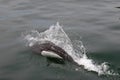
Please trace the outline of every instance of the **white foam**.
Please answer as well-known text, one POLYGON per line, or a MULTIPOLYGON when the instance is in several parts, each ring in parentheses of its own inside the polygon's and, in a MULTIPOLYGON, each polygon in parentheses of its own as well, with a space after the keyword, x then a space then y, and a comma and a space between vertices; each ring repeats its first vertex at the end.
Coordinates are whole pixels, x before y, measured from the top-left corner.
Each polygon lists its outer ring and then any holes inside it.
POLYGON ((107 74, 109 73, 107 72, 109 68, 109 67, 105 62, 100 65, 96 64, 92 59, 89 59, 85 54, 83 57, 75 61, 78 63, 79 63, 80 66, 81 64, 84 68, 85 69, 89 71, 93 71, 98 73, 98 75, 107 74))
POLYGON ((49 26, 51 27, 47 30, 43 32, 39 33, 38 31, 34 30, 29 33, 25 35, 25 40, 27 40, 27 43, 29 47, 33 46, 36 42, 41 43, 45 41, 46 40, 53 42, 53 43, 62 48, 69 54, 67 55, 70 55, 74 60, 76 62, 80 65, 82 65, 84 68, 85 69, 89 71, 93 71, 98 73, 98 75, 104 74, 107 75, 105 74, 113 75, 117 75, 117 73, 113 73, 115 72, 113 70, 109 70, 109 67, 106 62, 100 63, 102 64, 97 64, 91 59, 90 59, 87 57, 85 48, 82 43, 82 41, 78 41, 81 43, 76 45, 78 46, 77 47, 80 49, 76 52, 74 49, 70 39, 69 38, 62 28, 62 25, 61 27, 57 21, 57 24, 55 25, 49 26))

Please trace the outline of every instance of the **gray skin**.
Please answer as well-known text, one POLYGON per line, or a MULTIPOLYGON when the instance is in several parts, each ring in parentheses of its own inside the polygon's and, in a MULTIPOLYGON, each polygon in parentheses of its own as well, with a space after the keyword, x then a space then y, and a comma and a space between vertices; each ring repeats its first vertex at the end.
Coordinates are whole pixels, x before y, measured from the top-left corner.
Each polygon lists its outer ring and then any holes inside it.
POLYGON ((68 55, 66 51, 53 43, 49 41, 45 41, 44 43, 38 44, 40 43, 35 43, 31 48, 31 50, 35 53, 39 55, 41 55, 41 52, 44 51, 50 51, 55 53, 61 57, 64 59, 62 60, 68 61, 77 65, 78 65, 73 59, 70 55, 68 55))

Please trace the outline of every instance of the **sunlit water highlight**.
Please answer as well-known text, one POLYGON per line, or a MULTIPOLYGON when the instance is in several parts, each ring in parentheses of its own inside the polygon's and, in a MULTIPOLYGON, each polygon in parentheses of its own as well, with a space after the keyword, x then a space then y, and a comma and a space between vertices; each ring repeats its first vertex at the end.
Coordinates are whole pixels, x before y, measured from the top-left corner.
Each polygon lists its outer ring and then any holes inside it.
MULTIPOLYGON (((52 42, 58 46, 64 49, 74 60, 76 62, 81 66, 88 71, 90 71, 97 72, 99 76, 100 75, 119 75, 119 74, 114 72, 114 70, 111 70, 109 66, 108 67, 107 62, 104 62, 100 64, 94 63, 96 62, 91 59, 87 57, 89 56, 86 55, 86 51, 84 45, 83 46, 82 41, 78 40, 77 42, 80 44, 74 45, 78 47, 76 52, 76 48, 73 47, 72 42, 68 36, 64 31, 62 28, 62 25, 61 27, 57 21, 57 24, 55 25, 50 26, 50 28, 43 32, 40 32, 40 34, 37 30, 33 30, 29 32, 27 32, 24 34, 24 38, 26 41, 27 46, 31 47, 32 46, 37 42, 41 43, 47 40, 52 42)), ((80 69, 75 69, 78 70, 80 69)))

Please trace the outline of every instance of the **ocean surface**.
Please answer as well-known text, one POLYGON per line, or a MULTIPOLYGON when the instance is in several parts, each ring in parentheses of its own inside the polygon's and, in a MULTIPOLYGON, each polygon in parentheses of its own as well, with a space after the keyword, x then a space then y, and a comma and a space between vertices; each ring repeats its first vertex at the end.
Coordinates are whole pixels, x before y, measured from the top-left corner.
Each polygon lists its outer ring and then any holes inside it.
POLYGON ((0 0, 0 80, 120 80, 120 25, 120 9, 115 7, 120 7, 120 0, 0 0), (69 62, 68 62, 64 65, 58 64, 54 64, 54 63, 49 66, 47 66, 47 62, 45 57, 39 56, 32 53, 29 47, 26 46, 27 43, 24 39, 23 34, 35 30, 39 32, 39 34, 44 31, 49 30, 50 26, 55 25, 58 21, 67 36, 70 39, 73 46, 77 45, 79 44, 74 44, 74 40, 78 40, 82 42, 86 50, 87 59, 88 63, 86 62, 80 63, 82 66, 83 67, 79 67, 69 62), (109 67, 109 70, 104 70, 108 73, 110 69, 113 72, 110 74, 99 75, 98 72, 94 72, 93 67, 88 69, 91 64, 96 66, 100 65, 105 62, 109 67), (89 66, 87 68, 83 66, 89 66))

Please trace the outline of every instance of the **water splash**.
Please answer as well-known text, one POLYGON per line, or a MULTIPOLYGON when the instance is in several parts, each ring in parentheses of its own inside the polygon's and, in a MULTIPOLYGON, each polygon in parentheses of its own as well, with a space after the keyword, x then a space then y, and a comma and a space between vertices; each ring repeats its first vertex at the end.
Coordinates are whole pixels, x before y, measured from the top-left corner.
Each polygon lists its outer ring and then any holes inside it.
POLYGON ((69 54, 67 55, 70 55, 74 60, 76 62, 81 66, 85 67, 83 68, 86 69, 88 71, 93 71, 98 73, 98 75, 118 75, 118 74, 114 72, 115 71, 109 69, 109 67, 106 62, 104 62, 100 64, 95 63, 92 59, 90 59, 87 57, 85 47, 83 45, 82 41, 80 41, 76 40, 76 46, 78 47, 73 47, 71 40, 69 38, 62 28, 62 25, 61 27, 57 21, 57 24, 55 25, 49 26, 51 27, 47 30, 43 32, 39 33, 37 30, 33 30, 24 35, 25 38, 24 38, 27 42, 27 46, 31 47, 33 45, 37 42, 39 43, 43 43, 46 40, 53 42, 53 43, 62 48, 69 54))

